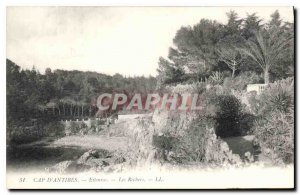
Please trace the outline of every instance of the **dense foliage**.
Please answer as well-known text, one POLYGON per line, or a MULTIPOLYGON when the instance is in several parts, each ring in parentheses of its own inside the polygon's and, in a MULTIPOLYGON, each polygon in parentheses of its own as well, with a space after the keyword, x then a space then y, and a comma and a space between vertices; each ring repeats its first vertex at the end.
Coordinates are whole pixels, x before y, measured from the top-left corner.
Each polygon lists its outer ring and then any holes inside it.
POLYGON ((294 45, 293 41, 294 31, 293 23, 285 22, 281 19, 278 10, 271 15, 271 20, 266 23, 262 23, 262 20, 254 14, 250 14, 245 18, 239 18, 236 12, 232 11, 227 13, 228 19, 226 24, 222 24, 212 20, 202 19, 198 23, 193 26, 184 26, 178 30, 173 40, 174 46, 169 49, 168 60, 160 57, 159 61, 158 76, 158 83, 159 87, 172 84, 195 81, 203 81, 210 78, 214 81, 214 78, 220 79, 221 73, 229 73, 232 78, 247 71, 251 71, 258 75, 263 74, 264 82, 267 83, 293 75, 294 68, 294 45))
MULTIPOLYGON (((102 93, 113 93, 114 91, 143 92, 154 90, 156 86, 156 79, 151 76, 147 78, 142 76, 138 77, 125 77, 119 74, 111 76, 94 72, 55 70, 46 69, 45 74, 41 74, 33 68, 32 70, 24 70, 8 59, 6 60, 7 66, 7 116, 8 134, 12 136, 16 134, 9 131, 18 131, 19 135, 26 134, 24 128, 34 126, 31 121, 37 119, 37 123, 43 127, 43 126, 52 121, 58 121, 62 119, 68 119, 94 117, 97 112, 96 99, 102 93)), ((37 128, 41 131, 41 127, 37 128)), ((30 137, 36 137, 32 135, 30 137)))
MULTIPOLYGON (((215 122, 214 129, 217 136, 223 137, 253 134, 264 155, 269 157, 275 163, 281 162, 288 163, 293 162, 294 147, 293 143, 294 137, 294 53, 294 24, 282 20, 277 9, 266 23, 255 14, 248 14, 246 18, 239 18, 236 12, 232 11, 227 13, 228 19, 226 25, 211 20, 203 19, 193 26, 184 26, 178 30, 173 40, 174 46, 169 49, 168 59, 160 58, 158 72, 158 87, 175 86, 186 84, 194 86, 201 95, 202 111, 205 116, 200 117, 197 124, 190 126, 191 130, 195 126, 196 131, 191 131, 189 135, 185 135, 183 140, 188 140, 187 143, 198 148, 193 148, 188 152, 190 156, 200 154, 198 160, 204 159, 205 147, 204 139, 208 129, 201 125, 203 120, 207 122, 206 118, 213 118, 215 122), (269 84, 262 94, 252 93, 246 93, 247 84, 263 84, 269 84)), ((178 145, 183 146, 184 142, 178 145)), ((184 147, 186 152, 188 147, 184 147)))
POLYGON ((287 79, 278 81, 269 85, 269 87, 259 96, 255 96, 251 103, 253 109, 256 113, 259 118, 256 122, 253 127, 256 138, 262 148, 262 152, 266 155, 270 157, 275 163, 292 163, 294 158, 294 99, 294 78, 287 78, 287 79))
POLYGON ((222 137, 234 136, 241 135, 240 132, 239 120, 242 115, 241 108, 241 104, 239 100, 235 97, 232 95, 222 95, 217 97, 217 105, 219 108, 216 115, 217 122, 218 124, 216 128, 216 134, 222 137))

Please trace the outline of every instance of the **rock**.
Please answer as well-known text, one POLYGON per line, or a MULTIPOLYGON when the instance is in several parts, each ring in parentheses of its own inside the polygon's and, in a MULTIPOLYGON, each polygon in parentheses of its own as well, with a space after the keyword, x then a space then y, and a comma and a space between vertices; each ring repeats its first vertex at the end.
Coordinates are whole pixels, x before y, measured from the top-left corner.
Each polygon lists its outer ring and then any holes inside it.
POLYGON ((116 157, 114 160, 114 164, 120 164, 125 162, 127 160, 123 157, 116 157))
POLYGON ((60 162, 53 166, 49 168, 46 168, 46 171, 50 172, 59 173, 69 173, 80 172, 88 170, 92 167, 91 166, 83 164, 79 164, 74 161, 66 160, 68 161, 64 161, 60 162))
POLYGON ((229 152, 230 150, 228 144, 226 142, 222 142, 220 145, 220 147, 221 151, 225 152, 229 152))
POLYGON ((115 169, 111 166, 106 166, 108 167, 104 167, 103 170, 102 168, 103 172, 110 173, 114 172, 115 169))
POLYGON ((74 161, 64 161, 60 162, 49 168, 44 169, 48 172, 63 173, 65 172, 66 168, 70 166, 73 162, 74 164, 74 161))
POLYGON ((81 172, 90 170, 91 166, 86 164, 71 163, 69 167, 67 167, 65 172, 68 173, 70 173, 81 172))
POLYGON ((63 161, 49 168, 46 168, 46 171, 50 172, 61 173, 68 173, 81 172, 91 170, 93 170, 97 172, 102 171, 107 172, 111 172, 115 170, 115 165, 122 165, 122 163, 127 162, 125 158, 121 156, 114 156, 110 155, 105 151, 90 150, 86 152, 76 160, 72 161, 72 160, 63 161))
POLYGON ((97 166, 101 167, 105 167, 109 165, 109 163, 102 159, 90 158, 92 159, 90 159, 85 163, 88 165, 92 167, 99 167, 97 166))
POLYGON ((249 162, 254 162, 254 158, 252 154, 251 156, 251 153, 249 151, 244 154, 245 158, 245 160, 247 160, 249 162))
POLYGON ((259 141, 255 136, 252 142, 253 146, 255 147, 259 147, 259 141))
POLYGON ((87 152, 83 154, 77 161, 79 163, 86 163, 87 160, 91 157, 89 152, 87 152))
POLYGON ((170 151, 172 148, 172 144, 174 140, 174 138, 170 136, 163 135, 162 133, 161 133, 157 135, 153 135, 152 138, 152 145, 158 149, 160 149, 170 151))
POLYGON ((107 158, 103 160, 110 165, 114 165, 123 163, 127 160, 123 157, 110 157, 112 158, 107 158))
POLYGON ((81 164, 85 164, 86 163, 88 159, 93 158, 98 158, 99 156, 98 152, 95 150, 90 150, 86 152, 77 160, 77 163, 81 164))

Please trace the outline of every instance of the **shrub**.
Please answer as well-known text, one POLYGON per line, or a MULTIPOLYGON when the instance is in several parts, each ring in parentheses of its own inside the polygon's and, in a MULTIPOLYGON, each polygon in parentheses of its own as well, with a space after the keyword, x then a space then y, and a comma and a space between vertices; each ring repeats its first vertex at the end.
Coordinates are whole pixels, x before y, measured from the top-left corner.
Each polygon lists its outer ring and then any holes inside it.
POLYGON ((218 110, 216 114, 217 125, 216 130, 216 134, 221 137, 225 137, 234 136, 240 135, 240 127, 239 123, 241 114, 241 104, 240 102, 235 96, 231 95, 222 95, 217 97, 217 102, 218 110))
POLYGON ((250 99, 251 110, 253 110, 254 111, 256 115, 265 116, 265 115, 274 111, 284 112, 285 113, 289 111, 292 106, 293 108, 294 102, 294 78, 288 78, 283 80, 282 80, 269 84, 264 91, 260 95, 254 96, 250 99))
POLYGON ((282 80, 275 82, 274 83, 269 85, 265 91, 262 94, 260 99, 264 101, 263 103, 265 104, 266 111, 272 110, 277 111, 284 112, 286 113, 294 104, 294 78, 287 78, 289 79, 282 80))
POLYGON ((194 84, 193 82, 193 87, 194 91, 192 92, 197 92, 195 93, 201 94, 206 91, 206 87, 207 83, 205 82, 195 82, 194 84))
POLYGON ((173 148, 174 148, 171 154, 169 154, 169 159, 171 159, 178 163, 184 163, 186 164, 198 162, 199 163, 209 164, 211 166, 217 165, 222 166, 229 164, 233 164, 240 163, 241 161, 238 155, 234 155, 226 143, 217 137, 214 131, 214 128, 217 122, 213 119, 208 117, 199 116, 199 117, 191 123, 185 134, 177 139, 177 142, 172 142, 174 143, 173 148))
POLYGON ((8 124, 7 127, 7 143, 18 144, 28 143, 39 140, 41 136, 41 135, 34 133, 37 131, 32 131, 32 129, 26 129, 24 126, 16 124, 8 124))
POLYGON ((175 86, 168 86, 167 85, 166 90, 172 93, 176 93, 180 94, 187 93, 187 92, 192 93, 194 89, 193 90, 193 85, 189 84, 178 84, 175 86))
POLYGON ((208 118, 204 117, 200 117, 192 122, 187 130, 186 130, 184 135, 180 136, 178 139, 178 143, 172 146, 174 153, 173 157, 176 162, 200 162, 204 161, 205 157, 206 145, 207 141, 208 129, 213 128, 215 123, 213 119, 208 118))
POLYGON ((71 121, 67 122, 65 129, 65 132, 68 134, 76 134, 80 132, 80 130, 86 128, 87 126, 84 122, 80 122, 71 121))
POLYGON ((38 123, 34 125, 32 125, 30 121, 21 121, 18 123, 13 123, 11 122, 7 124, 7 141, 12 143, 17 144, 27 143, 39 140, 43 137, 54 136, 63 136, 64 134, 64 125, 59 122, 55 121, 48 122, 42 121, 38 121, 38 123))
POLYGON ((235 90, 240 91, 245 90, 248 84, 263 83, 263 79, 259 74, 258 76, 255 72, 251 72, 249 70, 248 72, 244 72, 237 76, 233 78, 229 77, 226 77, 224 80, 223 86, 228 90, 234 89, 235 90))
POLYGON ((242 135, 248 134, 249 130, 250 130, 256 117, 248 112, 245 104, 242 104, 240 100, 234 95, 228 95, 231 94, 223 90, 223 87, 219 86, 215 86, 210 89, 204 92, 201 96, 201 101, 203 108, 201 112, 203 115, 216 118, 217 123, 216 130, 216 134, 219 136, 224 137, 242 135))
POLYGON ((205 157, 205 162, 206 162, 211 165, 225 166, 230 165, 238 165, 242 164, 242 161, 239 155, 235 154, 233 154, 231 150, 229 148, 228 144, 221 139, 217 138, 216 134, 212 131, 208 131, 207 138, 206 148, 205 157))
POLYGON ((202 94, 201 93, 200 101, 201 99, 201 104, 203 108, 203 109, 199 111, 202 112, 204 116, 216 117, 218 109, 217 107, 218 101, 218 97, 220 94, 224 94, 222 90, 219 89, 214 86, 207 90, 202 94))
POLYGON ((156 163, 159 157, 158 157, 156 148, 152 146, 153 142, 153 138, 155 134, 155 130, 152 122, 148 119, 140 119, 136 120, 131 120, 127 122, 126 123, 126 128, 123 129, 125 134, 129 139, 129 145, 127 148, 126 154, 128 161, 130 165, 144 166, 146 164, 156 163))
POLYGON ((251 106, 258 118, 253 128, 256 139, 260 146, 263 153, 268 156, 272 159, 274 163, 289 163, 293 162, 293 153, 294 147, 293 143, 294 139, 294 78, 288 78, 270 84, 261 95, 254 96, 251 102, 251 106))
POLYGON ((213 72, 212 75, 209 76, 208 81, 210 83, 213 85, 219 85, 223 83, 224 79, 224 74, 221 72, 215 71, 217 72, 213 72))
POLYGON ((59 122, 58 122, 54 121, 56 122, 51 122, 46 125, 45 124, 44 130, 46 135, 49 136, 60 136, 64 135, 64 128, 63 124, 62 124, 59 122))
POLYGON ((168 134, 157 134, 153 135, 152 140, 152 145, 156 148, 157 152, 157 158, 161 159, 160 160, 160 161, 164 161, 168 160, 168 155, 169 151, 173 150, 174 146, 176 146, 178 142, 177 141, 176 137, 174 137, 167 133, 168 134))
POLYGON ((239 131, 241 135, 246 135, 253 134, 252 128, 255 122, 256 118, 257 117, 252 114, 246 113, 242 113, 239 119, 239 131))
POLYGON ((273 112, 266 117, 267 118, 262 119, 256 123, 254 129, 255 136, 259 143, 262 151, 265 155, 271 158, 274 163, 278 164, 283 163, 293 163, 294 149, 294 118, 293 109, 291 109, 289 113, 273 112))

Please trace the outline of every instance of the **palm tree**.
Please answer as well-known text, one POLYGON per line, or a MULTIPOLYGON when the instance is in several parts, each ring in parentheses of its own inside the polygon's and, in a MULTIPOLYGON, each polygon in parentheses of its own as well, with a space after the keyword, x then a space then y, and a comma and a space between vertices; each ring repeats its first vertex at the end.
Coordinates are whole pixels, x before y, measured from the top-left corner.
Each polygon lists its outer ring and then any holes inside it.
POLYGON ((255 33, 255 37, 254 40, 247 40, 246 43, 246 47, 242 49, 242 52, 248 56, 261 67, 264 72, 264 78, 265 84, 269 84, 269 72, 271 68, 275 66, 279 59, 281 55, 280 54, 289 47, 293 37, 289 36, 288 36, 279 28, 272 28, 262 32, 261 30, 255 33))

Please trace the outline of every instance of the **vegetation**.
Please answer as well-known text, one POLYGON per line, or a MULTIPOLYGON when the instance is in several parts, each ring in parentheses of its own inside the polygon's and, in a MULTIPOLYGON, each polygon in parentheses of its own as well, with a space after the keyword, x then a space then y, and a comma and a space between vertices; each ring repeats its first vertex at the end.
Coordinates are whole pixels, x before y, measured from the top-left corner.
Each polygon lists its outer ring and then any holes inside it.
MULTIPOLYGON (((263 154, 271 158, 274 163, 293 163, 294 145, 293 146, 294 135, 294 64, 294 28, 293 23, 285 22, 281 19, 277 9, 266 24, 255 14, 248 14, 246 18, 241 18, 233 11, 227 13, 228 19, 226 25, 202 18, 199 23, 193 26, 185 26, 178 30, 173 40, 174 46, 169 49, 168 59, 160 58, 158 72, 158 87, 162 88, 166 86, 182 84, 194 85, 197 91, 201 94, 202 114, 196 123, 190 126, 194 131, 184 135, 180 140, 187 140, 189 147, 183 147, 186 153, 188 148, 193 148, 185 156, 192 156, 194 161, 203 160, 207 143, 202 139, 208 131, 207 127, 201 125, 207 118, 214 119, 215 123, 212 127, 217 136, 223 137, 243 135, 250 133, 254 134, 263 154), (246 88, 248 84, 260 84, 263 83, 268 84, 263 94, 247 93, 246 88)), ((185 142, 181 142, 178 146, 183 146, 185 142)))
POLYGON ((232 11, 227 14, 228 20, 226 24, 222 24, 215 21, 205 19, 201 19, 199 23, 193 26, 185 26, 178 30, 173 40, 175 47, 170 47, 169 52, 168 59, 160 58, 158 72, 158 86, 161 87, 167 85, 193 81, 204 81, 217 71, 228 76, 227 72, 231 72, 232 78, 250 70, 260 76, 263 72, 265 84, 276 80, 286 78, 293 75, 294 59, 293 44, 294 28, 292 23, 282 21, 277 10, 271 16, 271 20, 264 24, 260 18, 254 14, 250 14, 245 18, 239 18, 236 12, 232 11))
POLYGON ((287 79, 278 81, 272 84, 259 96, 252 102, 253 110, 255 110, 258 117, 258 119, 253 127, 256 138, 260 144, 262 148, 262 152, 266 155, 270 157, 275 163, 293 163, 294 149, 294 78, 287 78, 287 79))
MULTIPOLYGON (((8 136, 13 136, 18 134, 20 138, 26 135, 25 128, 30 127, 41 132, 30 136, 33 140, 42 136, 44 131, 48 133, 48 128, 43 128, 50 122, 59 121, 62 119, 69 119, 94 117, 97 112, 96 100, 100 93, 113 93, 114 91, 143 92, 154 90, 156 86, 156 79, 151 76, 147 78, 142 76, 138 77, 124 77, 118 74, 111 76, 93 72, 70 71, 45 69, 45 74, 40 73, 33 68, 32 70, 23 70, 15 63, 8 59, 6 60, 7 66, 7 124, 8 136), (38 120, 34 125, 31 120, 38 120)), ((13 141, 13 138, 8 139, 13 141)))
MULTIPOLYGON (((201 162, 230 163, 240 163, 239 157, 233 155, 222 138, 243 135, 250 133, 254 135, 263 153, 268 156, 276 163, 292 163, 294 152, 294 48, 293 42, 294 32, 293 23, 283 22, 277 10, 271 16, 271 20, 264 24, 256 14, 250 14, 245 18, 239 18, 236 12, 232 11, 227 14, 228 18, 227 23, 223 24, 203 18, 198 24, 183 27, 178 30, 173 40, 174 46, 169 49, 168 59, 160 57, 158 63, 158 77, 125 77, 119 74, 111 76, 93 72, 70 71, 46 69, 45 74, 40 73, 34 69, 30 70, 23 70, 15 63, 7 59, 7 131, 9 140, 18 143, 32 141, 46 135, 56 136, 63 135, 59 119, 73 119, 93 117, 99 114, 96 104, 97 96, 102 93, 115 93, 120 92, 131 95, 135 92, 145 93, 158 89, 176 93, 183 93, 187 92, 200 94, 202 110, 197 113, 174 113, 167 111, 167 118, 154 112, 153 116, 159 119, 155 122, 148 119, 129 120, 118 128, 112 129, 112 133, 119 134, 118 130, 122 129, 122 135, 130 138, 132 146, 128 150, 133 162, 142 164, 157 158, 164 161, 179 163, 201 162), (257 84, 264 83, 268 84, 264 92, 260 94, 246 93, 247 84, 257 84)), ((78 122, 69 122, 65 129, 70 134, 84 133, 88 131, 95 131, 95 124, 88 125, 78 122)), ((113 113, 101 113, 105 116, 113 113)))

